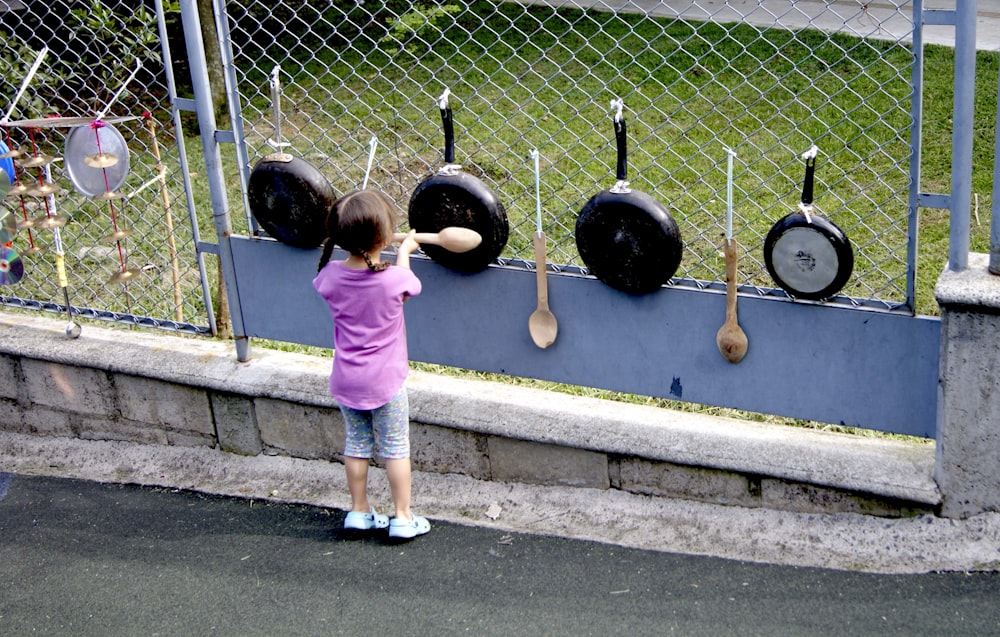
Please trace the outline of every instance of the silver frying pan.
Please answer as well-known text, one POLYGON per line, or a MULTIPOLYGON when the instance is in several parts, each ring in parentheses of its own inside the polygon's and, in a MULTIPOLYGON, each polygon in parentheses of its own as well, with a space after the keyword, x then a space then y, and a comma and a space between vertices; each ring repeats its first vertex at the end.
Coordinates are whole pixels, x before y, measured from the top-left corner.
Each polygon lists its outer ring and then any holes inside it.
POLYGON ((86 125, 73 128, 66 138, 64 155, 65 169, 68 177, 76 190, 88 197, 96 197, 120 189, 129 174, 130 164, 130 153, 124 138, 114 126, 102 120, 98 120, 86 125))

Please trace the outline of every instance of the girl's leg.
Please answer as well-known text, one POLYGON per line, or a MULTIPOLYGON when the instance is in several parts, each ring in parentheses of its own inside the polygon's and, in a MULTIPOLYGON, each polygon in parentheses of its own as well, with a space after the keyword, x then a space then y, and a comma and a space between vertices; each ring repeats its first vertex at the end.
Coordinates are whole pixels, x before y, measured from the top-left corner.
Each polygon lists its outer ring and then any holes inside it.
POLYGON ((372 423, 372 412, 342 407, 341 412, 344 419, 346 440, 344 455, 345 472, 352 503, 351 511, 369 514, 370 506, 367 495, 367 482, 369 463, 374 453, 374 435, 372 423))
POLYGON ((378 453, 385 459, 386 473, 395 507, 395 517, 405 521, 413 519, 410 511, 411 491, 411 475, 408 395, 403 387, 391 401, 373 413, 373 425, 378 453))
POLYGON ((385 459, 386 472, 395 509, 395 517, 407 521, 413 519, 410 511, 411 491, 411 467, 410 458, 385 459))
POLYGON ((369 459, 365 458, 345 457, 345 468, 347 481, 351 499, 351 510, 368 514, 371 508, 367 496, 367 480, 369 464, 369 459))

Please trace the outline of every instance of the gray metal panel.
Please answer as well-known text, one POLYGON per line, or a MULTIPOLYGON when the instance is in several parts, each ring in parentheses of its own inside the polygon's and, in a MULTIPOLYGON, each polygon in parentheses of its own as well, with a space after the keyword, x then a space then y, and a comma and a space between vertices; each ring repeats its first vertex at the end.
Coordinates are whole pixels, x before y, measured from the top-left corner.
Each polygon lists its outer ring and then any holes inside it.
MULTIPOLYGON (((517 268, 492 267, 476 275, 457 274, 421 257, 414 257, 411 265, 424 284, 423 294, 406 305, 410 358, 414 360, 806 419, 928 437, 935 435, 940 325, 938 319, 741 295, 738 316, 750 342, 748 354, 738 365, 726 362, 716 348, 715 336, 725 317, 725 298, 723 293, 671 287, 640 298, 623 294, 593 279, 569 274, 549 274, 549 304, 560 323, 556 343, 545 351, 533 346, 526 324, 535 306, 535 273, 517 268)), ((273 241, 235 237, 232 242, 247 335, 329 348, 332 338, 332 322, 325 306, 311 286, 319 251, 295 249, 273 241)))

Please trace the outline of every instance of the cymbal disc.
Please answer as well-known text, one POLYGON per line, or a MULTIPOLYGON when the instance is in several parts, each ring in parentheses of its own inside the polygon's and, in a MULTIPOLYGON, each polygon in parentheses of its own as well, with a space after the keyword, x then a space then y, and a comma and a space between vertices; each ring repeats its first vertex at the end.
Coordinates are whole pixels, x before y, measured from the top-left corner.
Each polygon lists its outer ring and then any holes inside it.
POLYGON ((28 256, 38 254, 44 250, 36 244, 25 250, 20 253, 24 256, 28 256))
POLYGON ((31 168, 42 167, 56 161, 57 157, 48 156, 40 153, 39 155, 27 156, 15 160, 15 163, 19 166, 25 168, 31 168))
POLYGON ((25 157, 26 153, 20 149, 13 149, 1 154, 0 155, 0 159, 4 159, 8 158, 13 159, 19 159, 25 157))
POLYGON ((98 120, 93 117, 49 117, 11 121, 8 126, 28 128, 44 128, 75 127, 97 123, 98 121, 106 123, 115 123, 139 119, 139 116, 112 116, 98 120))
POLYGON ((121 240, 126 238, 132 234, 132 230, 119 230, 103 237, 99 240, 102 242, 109 243, 116 243, 121 240))
POLYGON ((33 222, 33 227, 36 228, 46 229, 61 228, 67 224, 69 218, 55 214, 54 216, 43 216, 36 218, 33 222))
POLYGON ((16 226, 18 230, 34 227, 35 223, 35 219, 20 219, 16 221, 16 226))
POLYGON ((47 183, 30 187, 26 192, 27 195, 32 196, 47 196, 59 192, 62 188, 57 183, 51 182, 47 182, 47 183))
POLYGON ((84 156, 84 164, 90 167, 97 168, 105 168, 113 166, 117 164, 119 160, 115 155, 107 153, 98 153, 84 156))
POLYGON ((119 192, 109 191, 100 194, 91 198, 95 200, 106 201, 122 199, 126 198, 126 195, 119 192))
POLYGON ((26 195, 31 186, 23 184, 17 184, 19 185, 12 186, 8 192, 8 196, 19 196, 26 195))
POLYGON ((128 268, 116 273, 109 278, 108 284, 119 283, 126 284, 141 273, 139 270, 128 268))

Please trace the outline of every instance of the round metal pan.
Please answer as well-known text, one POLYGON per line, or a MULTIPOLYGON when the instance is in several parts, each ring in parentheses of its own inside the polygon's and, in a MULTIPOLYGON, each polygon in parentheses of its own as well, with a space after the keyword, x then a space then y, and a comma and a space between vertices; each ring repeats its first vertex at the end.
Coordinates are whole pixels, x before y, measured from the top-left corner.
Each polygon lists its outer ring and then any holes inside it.
POLYGON ((448 90, 438 99, 445 138, 445 166, 418 185, 411 196, 408 208, 409 227, 418 232, 438 232, 452 226, 472 229, 481 235, 482 241, 478 247, 463 253, 454 253, 440 246, 422 244, 423 251, 436 262, 455 271, 470 273, 482 271, 497 259, 506 245, 509 234, 508 218, 504 207, 494 192, 478 178, 464 172, 455 163, 453 115, 448 102, 448 90))
POLYGON ((281 151, 287 144, 281 140, 281 111, 280 66, 275 66, 270 76, 270 87, 275 131, 268 143, 277 151, 264 157, 254 166, 248 179, 247 194, 250 211, 261 227, 272 237, 288 245, 308 249, 320 246, 326 238, 326 222, 336 198, 333 187, 322 173, 308 161, 281 151))
POLYGON ((124 137, 114 126, 102 121, 73 128, 66 137, 64 154, 65 170, 75 190, 88 197, 96 197, 106 193, 118 191, 124 183, 130 171, 130 153, 124 137), (103 167, 94 166, 88 158, 95 156, 111 157, 116 160, 112 165, 103 167))
POLYGON ((622 105, 619 99, 612 105, 617 107, 614 124, 617 152, 616 185, 610 189, 599 192, 588 200, 577 218, 575 236, 579 253, 590 272, 605 284, 624 292, 637 295, 653 292, 668 282, 676 272, 681 261, 683 245, 677 224, 664 205, 647 194, 629 189, 627 180, 627 137, 625 121, 621 114, 622 105))
POLYGON ((282 153, 265 156, 252 170, 248 183, 248 200, 251 212, 262 228, 272 237, 288 245, 301 248, 314 248, 319 246, 326 237, 326 219, 337 197, 333 187, 321 172, 306 160, 282 153))
POLYGON ((765 266, 775 283, 792 297, 805 300, 822 300, 837 294, 849 280, 853 270, 854 256, 851 244, 845 233, 832 222, 812 211, 816 151, 815 146, 804 155, 806 163, 801 202, 798 210, 787 215, 772 226, 765 239, 764 248, 765 266))

